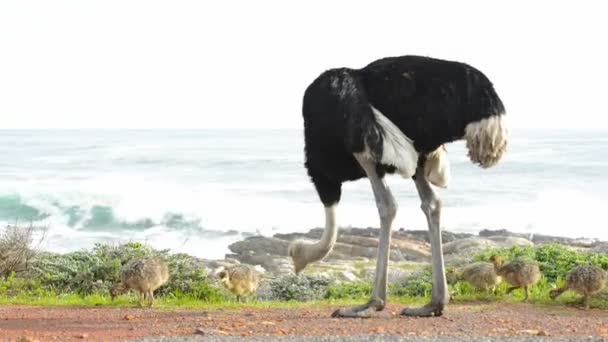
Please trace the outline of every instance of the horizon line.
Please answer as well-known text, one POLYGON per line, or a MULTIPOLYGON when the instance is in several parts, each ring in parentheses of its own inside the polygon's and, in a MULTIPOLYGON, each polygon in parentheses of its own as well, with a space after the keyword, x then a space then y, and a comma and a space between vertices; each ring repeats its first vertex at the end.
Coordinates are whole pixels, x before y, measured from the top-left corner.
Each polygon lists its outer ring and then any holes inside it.
MULTIPOLYGON (((281 130, 285 131, 290 130, 302 130, 304 127, 208 127, 192 128, 170 127, 84 127, 64 128, 52 127, 50 128, 36 127, 25 128, 21 127, 0 127, 0 131, 90 131, 94 130, 113 131, 213 131, 238 131, 236 130, 245 131, 276 131, 281 130)), ((608 130, 608 127, 599 127, 594 127, 510 127, 508 131, 522 131, 526 130, 545 131, 556 131, 560 130, 569 131, 601 131, 608 130)))

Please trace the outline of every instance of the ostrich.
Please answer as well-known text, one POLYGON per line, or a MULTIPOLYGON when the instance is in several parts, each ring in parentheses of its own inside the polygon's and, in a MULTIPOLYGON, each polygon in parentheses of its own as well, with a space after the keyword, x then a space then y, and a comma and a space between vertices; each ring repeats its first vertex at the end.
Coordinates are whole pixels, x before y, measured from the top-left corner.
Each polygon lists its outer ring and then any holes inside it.
POLYGON ((477 290, 484 289, 487 291, 492 290, 493 294, 496 286, 501 282, 501 277, 497 275, 495 267, 492 263, 484 262, 478 262, 466 266, 461 269, 454 271, 456 274, 455 279, 465 281, 471 285, 477 290))
POLYGON ((555 299, 564 292, 568 290, 572 290, 583 295, 584 301, 585 309, 589 310, 589 300, 591 296, 603 290, 606 286, 608 282, 608 272, 605 271, 598 267, 590 265, 586 265, 582 266, 578 266, 569 273, 566 279, 566 283, 563 287, 549 291, 551 299, 555 299))
POLYGON ((235 294, 238 302, 241 301, 242 296, 255 294, 259 284, 260 278, 258 272, 253 267, 246 265, 236 265, 227 268, 224 270, 218 273, 218 277, 225 287, 235 294))
POLYGON ((128 262, 121 270, 121 283, 114 286, 111 290, 111 296, 112 300, 131 289, 139 291, 139 306, 142 307, 146 298, 150 307, 154 302, 154 296, 153 292, 168 281, 169 277, 169 272, 167 264, 162 261, 154 259, 143 259, 128 262))
POLYGON ((395 173, 414 180, 421 202, 421 208, 427 219, 431 242, 433 286, 431 302, 419 308, 406 308, 400 313, 405 316, 440 316, 449 300, 445 275, 440 228, 441 202, 430 184, 447 188, 449 177, 449 166, 444 144, 464 138, 471 162, 486 168, 495 165, 506 151, 507 137, 504 107, 492 84, 483 73, 466 64, 418 56, 403 56, 380 59, 361 69, 339 68, 326 71, 310 84, 304 93, 303 108, 306 168, 325 210, 325 229, 320 240, 314 243, 295 241, 288 248, 297 274, 310 263, 321 260, 332 250, 337 238, 336 209, 340 200, 342 183, 367 177, 370 181, 380 219, 379 243, 375 276, 371 298, 366 304, 352 308, 343 308, 333 312, 332 317, 370 317, 374 311, 383 310, 386 304, 388 263, 392 224, 397 212, 397 204, 384 179, 385 174, 395 173))
POLYGON ((524 301, 527 301, 529 296, 528 291, 529 287, 537 283, 540 279, 542 275, 537 263, 531 261, 521 260, 514 260, 504 265, 502 257, 494 255, 489 259, 494 265, 497 274, 503 278, 508 283, 513 286, 508 289, 507 294, 518 288, 523 288, 525 292, 525 296, 524 301))

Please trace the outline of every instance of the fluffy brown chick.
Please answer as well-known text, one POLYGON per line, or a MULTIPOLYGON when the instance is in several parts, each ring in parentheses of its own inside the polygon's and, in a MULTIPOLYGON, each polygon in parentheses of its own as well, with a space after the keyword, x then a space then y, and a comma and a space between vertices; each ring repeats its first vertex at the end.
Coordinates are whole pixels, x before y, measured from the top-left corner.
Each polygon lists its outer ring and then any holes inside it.
POLYGON ((506 292, 509 293, 518 288, 523 288, 525 291, 525 296, 524 301, 527 301, 529 296, 528 291, 529 287, 537 283, 541 277, 541 273, 538 266, 535 262, 523 260, 514 260, 505 264, 504 265, 502 257, 494 255, 490 259, 494 266, 497 275, 502 277, 507 282, 513 286, 506 292))
POLYGON ((218 277, 227 289, 237 296, 237 301, 241 302, 241 297, 254 294, 256 291, 260 281, 259 273, 252 267, 248 265, 240 265, 231 266, 218 273, 218 277))
POLYGON ((153 259, 142 259, 140 260, 133 260, 124 265, 121 271, 121 283, 114 286, 111 290, 111 294, 112 300, 119 295, 126 293, 131 289, 138 291, 139 297, 139 305, 143 306, 145 300, 148 299, 148 305, 152 306, 154 302, 154 296, 153 292, 168 281, 169 277, 169 272, 167 264, 161 260, 153 259))
POLYGON ((584 296, 585 309, 589 309, 589 300, 591 296, 601 291, 606 287, 608 280, 608 273, 600 268, 599 267, 588 265, 583 266, 577 266, 569 273, 566 279, 566 283, 563 287, 549 291, 551 299, 555 299, 560 295, 567 290, 572 290, 584 296))
POLYGON ((492 263, 482 262, 478 262, 466 266, 460 271, 459 278, 464 281, 465 281, 478 290, 483 289, 487 291, 490 289, 494 289, 496 285, 500 283, 501 279, 497 274, 494 266, 492 263))

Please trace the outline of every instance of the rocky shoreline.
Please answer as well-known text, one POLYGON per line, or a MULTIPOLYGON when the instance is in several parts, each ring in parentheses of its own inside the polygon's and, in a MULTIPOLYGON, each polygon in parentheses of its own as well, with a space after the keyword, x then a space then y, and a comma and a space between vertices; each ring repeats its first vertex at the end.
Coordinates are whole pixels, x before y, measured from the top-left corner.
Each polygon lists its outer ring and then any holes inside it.
MULTIPOLYGON (((558 243, 576 249, 604 253, 608 253, 608 242, 586 238, 570 238, 537 234, 532 235, 511 232, 505 229, 495 230, 484 229, 477 234, 461 233, 443 231, 444 256, 447 266, 459 266, 470 261, 473 256, 489 248, 508 248, 514 246, 532 246, 553 243, 558 243)), ((375 228, 348 228, 340 228, 336 245, 330 255, 320 262, 309 266, 305 272, 311 273, 324 274, 337 279, 351 281, 368 279, 373 276, 379 229, 375 228)), ((208 261, 207 264, 210 269, 237 263, 256 265, 270 277, 293 272, 292 262, 286 253, 290 242, 297 239, 316 241, 322 236, 323 228, 315 228, 305 233, 276 234, 272 237, 260 236, 248 237, 229 246, 231 253, 227 254, 224 260, 208 261)), ((428 239, 428 231, 399 229, 393 232, 390 258, 391 262, 390 281, 396 281, 428 265, 431 257, 430 246, 428 239)))

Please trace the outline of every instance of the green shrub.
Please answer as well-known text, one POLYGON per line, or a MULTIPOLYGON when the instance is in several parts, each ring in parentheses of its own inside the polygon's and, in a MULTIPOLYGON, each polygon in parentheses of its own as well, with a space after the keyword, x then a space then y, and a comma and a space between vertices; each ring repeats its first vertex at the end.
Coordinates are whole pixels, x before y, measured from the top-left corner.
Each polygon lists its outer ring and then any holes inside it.
POLYGON ((170 272, 170 278, 167 284, 158 290, 159 296, 169 295, 176 297, 180 297, 186 295, 192 298, 205 301, 218 301, 223 297, 221 293, 216 287, 212 286, 211 282, 205 271, 205 267, 201 260, 184 253, 169 255, 166 259, 170 272))
POLYGON ((368 282, 348 282, 346 283, 334 284, 328 287, 323 298, 332 300, 341 299, 353 299, 369 297, 371 296, 372 288, 372 284, 368 282))
POLYGON ((474 261, 482 261, 489 262, 490 257, 493 255, 497 255, 503 257, 507 261, 515 259, 534 259, 535 251, 533 247, 527 246, 514 246, 510 248, 495 249, 493 248, 484 251, 474 257, 474 261))
POLYGON ((270 283, 270 291, 271 295, 270 299, 284 301, 307 301, 318 300, 323 299, 330 285, 330 281, 327 277, 299 274, 301 275, 290 274, 288 275, 280 276, 274 279, 270 283))
POLYGON ((581 252, 556 244, 546 245, 536 248, 535 259, 540 263, 541 271, 549 281, 554 282, 560 277, 564 278, 569 271, 576 266, 581 265, 595 265, 608 271, 608 255, 592 253, 581 252))
POLYGON ((608 271, 608 255, 604 254, 583 252, 558 244, 547 244, 534 247, 522 247, 516 246, 511 248, 486 250, 475 257, 475 261, 488 261, 490 257, 494 254, 504 257, 506 261, 512 260, 518 258, 524 258, 534 260, 538 262, 541 272, 546 279, 550 282, 555 282, 559 277, 563 278, 575 267, 579 265, 595 265, 608 271))
POLYGON ((132 259, 155 257, 165 260, 169 264, 170 276, 169 281, 155 293, 160 297, 169 295, 173 297, 180 297, 187 296, 195 299, 213 301, 221 297, 220 291, 212 286, 206 274, 204 265, 201 260, 186 254, 176 254, 170 255, 167 250, 156 251, 139 243, 129 243, 121 245, 98 244, 90 251, 79 251, 61 255, 49 253, 40 254, 31 264, 26 274, 27 278, 37 280, 41 289, 58 293, 76 293, 83 296, 96 293, 103 294, 108 294, 111 287, 120 281, 120 273, 122 266, 132 259))
POLYGON ((417 274, 413 275, 402 282, 392 284, 389 289, 391 294, 398 297, 425 297, 430 295, 432 290, 432 278, 431 271, 427 269, 417 274))
POLYGON ((44 290, 40 287, 40 283, 38 280, 34 280, 16 277, 14 272, 4 279, 5 280, 0 280, 0 296, 16 296, 21 294, 25 292, 37 296, 41 296, 48 292, 44 290))
POLYGON ((138 243, 128 243, 117 246, 105 244, 98 244, 90 251, 79 251, 61 255, 49 253, 43 253, 31 262, 29 269, 26 271, 29 278, 40 280, 42 288, 60 293, 74 292, 83 295, 87 295, 98 292, 107 293, 113 284, 119 281, 121 267, 131 259, 152 256, 167 258, 167 251, 155 251, 138 243))

